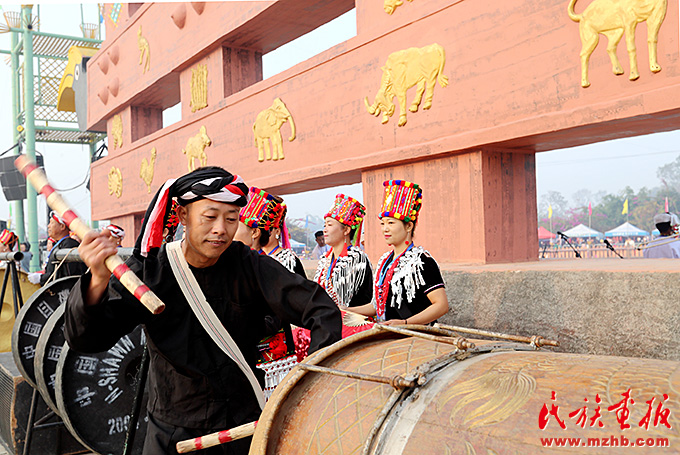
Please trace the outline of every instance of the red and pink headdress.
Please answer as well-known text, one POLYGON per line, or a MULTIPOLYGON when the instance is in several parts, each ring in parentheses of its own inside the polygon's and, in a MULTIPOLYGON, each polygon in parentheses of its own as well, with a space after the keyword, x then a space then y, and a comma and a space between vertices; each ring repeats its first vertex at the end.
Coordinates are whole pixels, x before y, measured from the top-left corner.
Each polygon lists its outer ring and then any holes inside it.
POLYGON ((252 228, 259 228, 268 231, 274 228, 278 228, 282 230, 282 244, 284 248, 289 249, 290 247, 289 235, 285 221, 287 211, 287 207, 285 203, 282 199, 256 187, 250 187, 248 204, 240 210, 240 221, 252 228))
POLYGON ((12 232, 10 230, 4 229, 0 234, 0 243, 7 245, 12 249, 16 246, 18 239, 18 237, 12 232))
POLYGON ((367 209, 357 200, 343 194, 337 194, 334 204, 324 218, 330 217, 351 228, 353 232, 349 237, 354 239, 353 244, 358 246, 360 243, 361 229, 364 217, 367 209))
POLYGON ((422 190, 420 186, 414 183, 402 180, 390 180, 383 183, 385 189, 383 203, 380 212, 379 217, 392 217, 403 221, 416 223, 419 211, 422 205, 422 190))

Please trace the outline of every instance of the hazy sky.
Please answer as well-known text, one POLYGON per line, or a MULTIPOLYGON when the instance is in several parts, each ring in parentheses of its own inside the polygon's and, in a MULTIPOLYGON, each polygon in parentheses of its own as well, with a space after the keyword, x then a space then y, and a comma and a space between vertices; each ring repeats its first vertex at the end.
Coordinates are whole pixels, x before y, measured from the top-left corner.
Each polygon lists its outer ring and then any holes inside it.
MULTIPOLYGON (((538 197, 550 191, 559 191, 569 200, 576 191, 584 188, 593 191, 618 192, 628 185, 636 191, 645 186, 650 188, 661 185, 656 174, 658 167, 674 160, 680 153, 680 131, 676 131, 607 142, 537 154, 537 191, 538 197)), ((264 77, 267 78, 324 50, 355 35, 356 31, 355 15, 353 10, 319 29, 264 56, 264 77)), ((52 183, 58 188, 69 188, 87 180, 89 169, 88 148, 79 146, 38 144, 37 149, 45 156, 45 167, 52 183)), ((304 218, 306 214, 321 216, 328 210, 336 193, 341 192, 362 200, 361 184, 286 196, 290 218, 304 218)), ((40 3, 41 31, 79 36, 81 15, 79 4, 66 4, 40 3)), ((0 145, 0 153, 12 145, 10 90, 10 69, 3 58, 0 67, 0 145)), ((89 192, 82 186, 76 190, 65 192, 65 196, 86 219, 90 216, 89 192)), ((85 22, 95 23, 98 18, 96 3, 84 4, 85 22)), ((8 219, 9 206, 0 193, 0 219, 8 219)), ((8 50, 10 41, 9 34, 2 34, 0 38, 0 48, 8 50)), ((39 222, 44 227, 45 214, 44 201, 39 201, 39 222)), ((19 11, 19 5, 2 4, 4 11, 19 11)))

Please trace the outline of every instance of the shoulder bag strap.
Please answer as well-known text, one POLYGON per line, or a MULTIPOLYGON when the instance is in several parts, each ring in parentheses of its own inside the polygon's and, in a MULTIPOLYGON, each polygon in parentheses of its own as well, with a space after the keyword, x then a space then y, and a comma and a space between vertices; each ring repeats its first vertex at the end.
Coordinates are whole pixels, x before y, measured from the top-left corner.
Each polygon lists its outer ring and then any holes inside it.
POLYGON ((245 360, 239 348, 217 316, 212 308, 208 303, 193 274, 190 269, 181 249, 181 240, 166 244, 169 261, 174 275, 177 280, 184 295, 196 317, 209 335, 225 354, 236 363, 248 379, 256 395, 260 408, 264 407, 265 401, 263 391, 252 370, 245 360))

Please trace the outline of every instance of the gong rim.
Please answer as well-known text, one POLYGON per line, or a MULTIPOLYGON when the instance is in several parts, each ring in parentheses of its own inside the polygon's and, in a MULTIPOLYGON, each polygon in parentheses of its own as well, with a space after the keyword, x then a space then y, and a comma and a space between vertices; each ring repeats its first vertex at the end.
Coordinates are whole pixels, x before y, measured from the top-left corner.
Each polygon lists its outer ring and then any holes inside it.
MULTIPOLYGON (((45 373, 45 368, 47 367, 46 358, 48 351, 48 347, 53 345, 52 340, 55 331, 63 331, 65 306, 61 305, 48 319, 38 339, 34 361, 34 370, 36 378, 37 387, 47 405, 58 415, 61 415, 56 402, 56 382, 54 388, 49 387, 45 373)), ((54 372, 56 381, 57 371, 56 367, 58 360, 55 364, 54 372)), ((62 334, 62 352, 63 352, 65 341, 62 334)))
MULTIPOLYGON (((35 351, 38 340, 46 322, 58 307, 62 306, 66 302, 61 302, 52 309, 52 313, 45 318, 38 331, 37 335, 30 338, 35 338, 35 343, 25 343, 33 348, 33 356, 29 359, 24 359, 20 350, 25 341, 29 340, 29 336, 24 333, 27 323, 34 323, 34 321, 28 321, 29 315, 35 310, 36 302, 41 302, 44 296, 49 292, 53 293, 50 297, 54 295, 54 289, 68 286, 69 291, 80 277, 78 276, 70 276, 55 280, 55 281, 41 288, 33 294, 31 296, 22 307, 17 316, 12 331, 12 336, 11 341, 13 358, 19 371, 28 383, 33 387, 37 389, 38 385, 36 380, 35 373, 30 371, 34 368, 34 363, 35 351)), ((57 295, 64 289, 61 289, 55 294, 57 295)))

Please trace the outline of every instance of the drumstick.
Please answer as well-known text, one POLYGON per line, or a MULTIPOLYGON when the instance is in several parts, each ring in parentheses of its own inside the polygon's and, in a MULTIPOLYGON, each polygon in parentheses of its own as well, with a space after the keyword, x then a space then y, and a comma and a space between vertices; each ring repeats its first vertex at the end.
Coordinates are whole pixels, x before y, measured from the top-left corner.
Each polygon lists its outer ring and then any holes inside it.
MULTIPOLYGON (((59 214, 67 225, 81 240, 91 229, 68 205, 55 189, 50 185, 44 172, 24 155, 20 155, 15 161, 15 166, 26 178, 29 183, 41 194, 46 197, 48 205, 59 214)), ((118 255, 114 254, 105 259, 106 266, 133 295, 154 314, 162 312, 165 305, 129 268, 118 255)))
POLYGON ((257 420, 231 429, 218 432, 195 438, 182 441, 176 443, 176 448, 178 453, 186 453, 223 444, 235 440, 250 436, 254 434, 257 424, 257 420))

